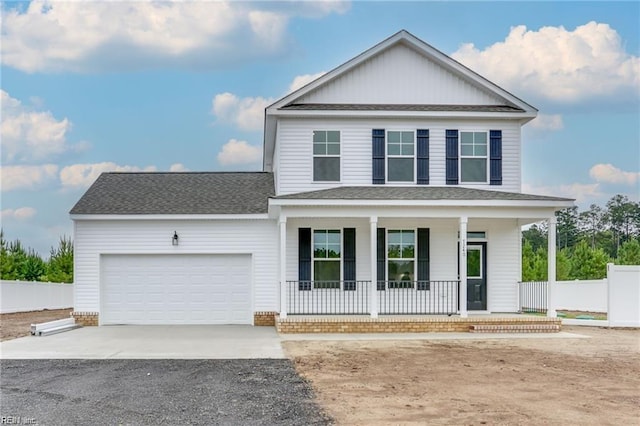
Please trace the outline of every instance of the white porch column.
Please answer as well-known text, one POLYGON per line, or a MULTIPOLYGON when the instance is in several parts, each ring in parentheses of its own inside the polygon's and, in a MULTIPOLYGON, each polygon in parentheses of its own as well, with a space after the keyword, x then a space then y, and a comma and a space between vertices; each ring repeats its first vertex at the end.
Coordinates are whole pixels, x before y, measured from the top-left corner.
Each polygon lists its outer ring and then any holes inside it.
POLYGON ((370 314, 372 318, 378 318, 378 302, 377 279, 377 226, 378 218, 374 216, 370 218, 370 263, 371 283, 370 290, 371 288, 370 303, 370 314))
POLYGON ((553 318, 557 317, 555 291, 556 293, 556 228, 557 220, 555 216, 548 219, 548 279, 547 302, 547 316, 553 318))
POLYGON ((286 236, 287 218, 285 215, 281 215, 279 219, 279 252, 280 264, 279 268, 280 290, 280 318, 287 318, 287 300, 286 265, 286 236))
POLYGON ((459 308, 461 318, 466 318, 468 314, 467 313, 467 231, 468 217, 460 217, 459 226, 459 278, 460 282, 459 291, 459 308))

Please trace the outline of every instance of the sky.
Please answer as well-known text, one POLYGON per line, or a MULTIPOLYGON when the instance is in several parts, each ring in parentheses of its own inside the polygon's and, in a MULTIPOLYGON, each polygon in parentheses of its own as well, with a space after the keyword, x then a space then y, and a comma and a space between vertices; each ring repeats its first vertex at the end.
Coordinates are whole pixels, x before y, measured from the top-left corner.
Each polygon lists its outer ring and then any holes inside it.
POLYGON ((35 1, 1 3, 1 193, 2 227, 6 240, 18 240, 46 257, 62 236, 72 236, 72 224, 68 212, 102 171, 227 171, 261 170, 264 107, 403 29, 432 45, 540 110, 538 118, 523 127, 523 192, 572 197, 582 211, 593 203, 603 206, 614 194, 623 194, 637 202, 640 190, 640 2, 404 2, 324 1, 254 2, 35 1))

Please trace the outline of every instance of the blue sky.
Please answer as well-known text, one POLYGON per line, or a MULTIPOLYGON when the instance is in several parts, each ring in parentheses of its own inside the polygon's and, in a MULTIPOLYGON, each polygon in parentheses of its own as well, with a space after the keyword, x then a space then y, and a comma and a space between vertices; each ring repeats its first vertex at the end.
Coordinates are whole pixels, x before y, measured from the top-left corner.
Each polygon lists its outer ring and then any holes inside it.
POLYGON ((202 171, 261 169, 262 115, 265 106, 315 77, 334 68, 403 28, 540 109, 540 116, 523 130, 523 191, 576 198, 581 209, 592 203, 603 205, 613 194, 622 193, 638 201, 640 180, 640 8, 639 2, 236 2, 155 3, 141 2, 3 2, 1 59, 2 119, 2 226, 7 240, 17 239, 45 255, 62 235, 71 235, 73 225, 67 213, 100 172, 116 170, 202 171))

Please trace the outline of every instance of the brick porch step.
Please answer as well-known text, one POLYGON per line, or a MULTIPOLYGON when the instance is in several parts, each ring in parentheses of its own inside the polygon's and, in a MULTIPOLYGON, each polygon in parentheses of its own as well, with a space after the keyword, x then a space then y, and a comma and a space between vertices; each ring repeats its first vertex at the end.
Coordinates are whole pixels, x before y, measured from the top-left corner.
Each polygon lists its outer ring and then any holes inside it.
POLYGON ((561 328, 559 324, 547 324, 544 323, 540 324, 474 324, 470 325, 469 332, 476 333, 554 333, 559 332, 561 328))

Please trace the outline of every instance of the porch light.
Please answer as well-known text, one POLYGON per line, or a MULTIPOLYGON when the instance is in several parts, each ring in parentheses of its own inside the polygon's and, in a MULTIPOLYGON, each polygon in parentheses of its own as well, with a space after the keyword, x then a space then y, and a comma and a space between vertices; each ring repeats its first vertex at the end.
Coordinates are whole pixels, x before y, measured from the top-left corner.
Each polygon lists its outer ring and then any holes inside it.
POLYGON ((177 246, 178 245, 178 241, 179 239, 178 235, 176 231, 174 231, 174 234, 172 238, 172 244, 173 246, 177 246))

